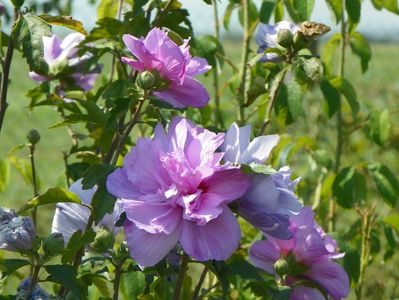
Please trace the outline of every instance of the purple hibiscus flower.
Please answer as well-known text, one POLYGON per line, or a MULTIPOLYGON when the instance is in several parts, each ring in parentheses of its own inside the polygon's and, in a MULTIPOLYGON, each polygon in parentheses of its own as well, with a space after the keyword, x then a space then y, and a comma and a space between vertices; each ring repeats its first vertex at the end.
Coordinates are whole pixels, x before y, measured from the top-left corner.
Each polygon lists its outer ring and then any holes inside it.
MULTIPOLYGON (((293 255, 297 264, 302 270, 299 275, 297 271, 294 275, 288 273, 286 278, 283 278, 286 284, 291 285, 302 280, 313 281, 317 283, 329 295, 336 300, 345 298, 349 292, 349 280, 347 274, 339 264, 332 260, 343 257, 344 254, 338 253, 336 241, 324 233, 320 226, 314 220, 314 214, 310 207, 304 207, 299 214, 290 218, 290 229, 293 233, 293 238, 289 240, 279 240, 269 236, 267 240, 258 241, 253 244, 249 251, 250 259, 254 265, 262 269, 271 274, 276 275, 274 265, 277 260, 293 255)), ((290 299, 307 299, 301 296, 301 291, 294 287, 294 292, 290 299)), ((310 290, 302 291, 303 293, 314 294, 318 292, 310 290)))
POLYGON ((196 126, 184 118, 174 117, 166 133, 159 123, 153 139, 139 138, 136 145, 124 159, 123 166, 110 175, 107 180, 107 188, 110 193, 119 198, 119 202, 127 217, 124 226, 127 243, 133 258, 142 266, 152 266, 161 260, 179 242, 186 253, 199 261, 227 259, 238 246, 241 235, 238 223, 234 215, 227 205, 244 194, 248 186, 248 177, 235 167, 219 165, 223 154, 215 152, 223 142, 224 134, 217 134, 196 126))
MULTIPOLYGON (((291 173, 288 167, 283 167, 278 171, 271 175, 259 174, 252 174, 250 177, 250 186, 244 195, 239 200, 239 214, 250 223, 264 232, 264 233, 280 239, 289 239, 293 236, 289 229, 289 217, 300 212, 301 205, 293 191, 298 179, 294 181, 290 181, 291 173)), ((263 164, 268 157, 271 151, 277 144, 279 139, 278 135, 261 136, 256 138, 250 142, 251 128, 249 125, 240 128, 235 122, 230 127, 226 134, 225 140, 220 149, 225 152, 224 161, 236 164, 263 164)))
MULTIPOLYGON (((287 21, 281 21, 274 25, 261 23, 258 28, 258 31, 256 35, 256 42, 259 46, 258 53, 263 53, 266 49, 271 48, 280 48, 277 42, 277 38, 279 30, 285 29, 289 30, 293 35, 299 30, 299 26, 294 23, 287 21)), ((279 58, 278 54, 274 53, 266 53, 259 61, 266 62, 272 62, 278 60, 279 58)))
MULTIPOLYGON (((92 55, 88 53, 81 56, 78 55, 78 46, 86 37, 80 33, 71 33, 62 40, 60 39, 54 34, 50 37, 42 36, 44 51, 43 57, 48 66, 49 70, 48 74, 45 75, 34 72, 29 72, 29 76, 34 80, 40 83, 52 80, 54 76, 66 66, 71 67, 74 71, 67 76, 80 88, 85 91, 91 90, 99 73, 99 67, 87 73, 83 72, 83 65, 92 55)), ((62 81, 60 94, 63 96, 63 90, 62 86, 66 84, 62 81)))
MULTIPOLYGON (((65 244, 67 244, 72 235, 78 230, 85 231, 90 214, 90 209, 83 205, 75 203, 57 203, 56 210, 53 219, 51 232, 61 233, 63 237, 65 244)), ((78 196, 83 204, 90 205, 94 195, 97 190, 97 185, 90 189, 83 189, 82 183, 82 179, 79 179, 70 186, 69 190, 78 196)), ((118 230, 114 225, 119 218, 120 214, 119 206, 116 204, 112 214, 106 214, 103 219, 99 223, 99 225, 116 234, 118 230)))
POLYGON ((205 59, 191 56, 189 50, 188 44, 189 40, 185 40, 181 46, 176 45, 168 36, 167 32, 158 28, 153 28, 145 38, 137 38, 131 35, 125 34, 123 40, 129 50, 137 59, 133 59, 123 56, 122 61, 138 71, 156 71, 167 86, 154 92, 155 96, 177 108, 182 108, 187 106, 196 107, 202 107, 206 105, 210 98, 208 93, 201 83, 192 77, 205 73, 212 68, 205 59))

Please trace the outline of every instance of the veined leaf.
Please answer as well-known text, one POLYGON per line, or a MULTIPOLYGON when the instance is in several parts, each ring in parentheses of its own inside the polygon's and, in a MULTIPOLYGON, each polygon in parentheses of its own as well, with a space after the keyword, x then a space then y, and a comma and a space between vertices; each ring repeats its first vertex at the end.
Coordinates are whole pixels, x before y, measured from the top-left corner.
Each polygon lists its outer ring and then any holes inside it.
POLYGON ((382 197, 386 203, 392 207, 396 205, 399 195, 399 181, 389 168, 385 165, 379 163, 368 165, 368 169, 371 173, 379 191, 382 197))
POLYGON ((352 51, 354 54, 360 57, 361 61, 362 73, 366 72, 368 68, 368 64, 371 58, 371 49, 369 43, 365 37, 361 34, 358 32, 352 32, 350 35, 350 40, 349 40, 352 51))
POLYGON ((16 45, 16 47, 22 49, 23 53, 26 58, 30 68, 30 70, 41 71, 46 71, 47 65, 43 58, 43 45, 42 36, 52 36, 51 26, 41 18, 30 13, 26 13, 20 17, 18 21, 12 30, 12 34, 13 40, 16 45))
POLYGON ((330 78, 330 83, 345 96, 352 110, 352 113, 354 120, 360 108, 360 106, 357 100, 357 95, 355 90, 350 82, 344 78, 340 77, 335 77, 331 79, 330 78))
POLYGON ((386 109, 384 110, 372 113, 368 125, 368 130, 370 137, 376 144, 381 145, 388 139, 391 126, 391 124, 389 116, 389 111, 386 109))
POLYGON ((340 0, 326 0, 327 4, 333 14, 335 21, 336 24, 338 24, 342 18, 342 6, 343 8, 342 1, 340 0))
POLYGON ((335 58, 336 52, 341 42, 341 35, 337 33, 336 33, 326 42, 323 48, 322 54, 322 58, 324 65, 325 73, 328 75, 332 75, 334 72, 335 62, 335 58))
POLYGON ((47 22, 49 24, 66 27, 67 28, 74 30, 83 34, 86 35, 88 34, 84 28, 82 23, 81 22, 74 19, 70 16, 57 16, 45 15, 41 15, 40 18, 47 22))

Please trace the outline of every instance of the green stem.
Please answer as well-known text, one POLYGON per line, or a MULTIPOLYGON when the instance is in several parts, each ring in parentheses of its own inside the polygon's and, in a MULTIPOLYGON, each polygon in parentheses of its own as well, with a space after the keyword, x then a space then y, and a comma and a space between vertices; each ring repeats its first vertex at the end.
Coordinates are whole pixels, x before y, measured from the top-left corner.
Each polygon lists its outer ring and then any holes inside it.
MULTIPOLYGON (((10 69, 14 51, 14 46, 12 36, 11 34, 8 41, 7 49, 4 61, 2 65, 3 75, 2 73, 1 79, 0 102, 0 133, 2 128, 2 127, 7 107, 8 107, 7 98, 9 82, 9 77, 10 69)), ((13 26, 19 18, 19 11, 16 7, 14 10, 14 21, 13 26)))
POLYGON ((35 286, 38 280, 38 278, 39 272, 41 268, 41 264, 38 264, 34 266, 33 275, 32 275, 30 283, 25 296, 25 300, 31 299, 30 298, 30 297, 35 286))
POLYGON ((206 266, 204 266, 204 268, 200 276, 200 278, 195 288, 192 296, 192 300, 197 300, 198 298, 199 293, 206 276, 208 271, 208 267, 206 266))
POLYGON ((118 300, 119 296, 119 289, 120 281, 122 273, 122 267, 123 261, 116 265, 114 282, 113 283, 113 291, 114 289, 113 296, 113 300, 118 300))
MULTIPOLYGON (((223 115, 220 106, 219 80, 218 77, 218 65, 217 62, 213 71, 213 84, 214 88, 215 106, 216 106, 215 113, 215 124, 219 123, 222 128, 224 128, 224 124, 223 115)), ((215 38, 220 41, 219 15, 218 17, 218 15, 217 0, 213 0, 212 5, 213 3, 214 24, 215 34, 215 38)))
MULTIPOLYGON (((33 189, 34 197, 36 197, 39 195, 38 191, 37 182, 36 169, 34 155, 35 149, 35 145, 33 144, 29 144, 29 150, 30 152, 29 156, 31 165, 32 179, 33 189)), ((32 211, 32 220, 35 227, 36 230, 37 224, 37 209, 35 206, 32 211)))
POLYGON ((270 95, 268 103, 268 107, 267 107, 263 123, 259 132, 259 135, 262 135, 265 131, 271 120, 271 117, 274 106, 277 99, 278 92, 285 78, 286 73, 288 72, 288 68, 286 67, 278 74, 277 74, 275 80, 278 82, 271 84, 276 88, 274 88, 270 91, 270 95))
POLYGON ((119 155, 122 151, 125 142, 131 131, 138 122, 139 120, 140 112, 146 99, 147 95, 146 92, 141 99, 139 101, 133 116, 127 127, 125 131, 120 138, 117 145, 113 158, 111 162, 112 165, 115 165, 119 156, 119 155))
MULTIPOLYGON (((337 134, 337 139, 336 154, 335 165, 334 170, 337 175, 340 169, 341 159, 343 148, 344 139, 343 134, 343 121, 342 106, 341 99, 339 99, 338 102, 336 126, 337 134)), ((345 16, 344 2, 343 4, 341 26, 341 36, 342 40, 341 47, 341 52, 339 72, 339 77, 343 78, 345 74, 346 49, 347 31, 345 16)), ((331 197, 329 203, 329 218, 328 228, 329 232, 335 231, 336 215, 336 203, 335 199, 331 197)))
POLYGON ((240 79, 239 99, 238 97, 239 103, 239 123, 242 124, 245 119, 245 105, 247 102, 247 66, 249 54, 250 39, 251 37, 249 25, 250 25, 249 18, 250 8, 249 4, 249 0, 242 0, 243 10, 243 24, 244 30, 242 47, 242 51, 240 71, 240 79))
POLYGON ((190 260, 190 258, 187 254, 183 252, 183 254, 180 268, 176 284, 172 300, 179 300, 180 298, 181 291, 183 284, 185 274, 187 270, 188 264, 190 260))

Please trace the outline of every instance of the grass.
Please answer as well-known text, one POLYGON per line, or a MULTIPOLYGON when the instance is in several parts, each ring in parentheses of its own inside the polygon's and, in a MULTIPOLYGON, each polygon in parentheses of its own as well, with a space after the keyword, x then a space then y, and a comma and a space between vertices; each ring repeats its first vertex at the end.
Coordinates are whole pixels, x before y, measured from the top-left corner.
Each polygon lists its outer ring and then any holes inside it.
MULTIPOLYGON (((64 178, 64 165, 62 157, 62 152, 69 149, 71 141, 65 128, 48 129, 49 126, 60 120, 56 111, 47 107, 39 107, 32 111, 27 108, 29 99, 24 94, 36 84, 29 79, 27 65, 17 52, 11 68, 11 83, 9 91, 9 101, 10 105, 6 115, 4 127, 0 136, 1 142, 0 157, 8 156, 11 149, 18 145, 26 142, 26 134, 32 128, 38 129, 41 135, 41 140, 37 147, 37 168, 41 182, 40 191, 44 192, 47 188, 62 184, 64 178)), ((368 70, 365 74, 361 74, 359 58, 348 55, 347 77, 353 84, 358 94, 358 98, 363 105, 377 109, 388 108, 391 112, 391 119, 393 123, 391 148, 368 149, 370 142, 365 143, 358 135, 354 135, 351 141, 351 147, 347 151, 355 150, 367 161, 371 162, 377 158, 392 168, 397 175, 399 171, 399 161, 396 157, 399 143, 399 131, 397 98, 399 100, 399 60, 396 59, 399 52, 399 45, 381 44, 372 44, 373 57, 368 70)), ((294 136, 299 136, 307 134, 313 137, 326 135, 326 131, 331 132, 336 120, 323 120, 325 126, 314 126, 323 104, 321 93, 316 89, 303 100, 307 117, 288 127, 283 130, 294 136)), ((368 273, 366 291, 370 299, 378 296, 381 286, 389 286, 390 296, 398 295, 395 291, 396 279, 394 265, 385 265, 379 255, 368 273), (383 267, 385 276, 377 276, 383 267)), ((23 181, 16 169, 11 168, 10 183, 4 192, 0 194, 0 205, 18 208, 33 195, 32 187, 23 181)), ((227 119, 226 125, 235 119, 235 103, 234 95, 225 87, 222 99, 222 107, 228 111, 225 115, 227 119)), ((52 216, 52 207, 40 209, 39 219, 42 226, 41 231, 48 234, 52 216)), ((224 45, 228 57, 233 57, 233 61, 238 62, 241 42, 225 41, 224 45)), ((221 82, 228 80, 233 74, 229 66, 225 64, 222 75, 220 73, 221 82)), ((345 153, 343 165, 359 161, 349 153, 345 153)), ((12 154, 22 158, 28 159, 28 149, 24 148, 12 154)), ((212 94, 212 78, 209 76, 201 78, 212 94)), ((340 217, 341 221, 350 219, 351 211, 343 213, 340 217)), ((331 139, 331 152, 335 143, 335 135, 328 134, 325 138, 331 139)), ((305 170, 293 168, 299 174, 305 170)), ((346 226, 347 222, 342 222, 342 226, 346 226)), ((273 128, 279 127, 275 124, 273 128)))

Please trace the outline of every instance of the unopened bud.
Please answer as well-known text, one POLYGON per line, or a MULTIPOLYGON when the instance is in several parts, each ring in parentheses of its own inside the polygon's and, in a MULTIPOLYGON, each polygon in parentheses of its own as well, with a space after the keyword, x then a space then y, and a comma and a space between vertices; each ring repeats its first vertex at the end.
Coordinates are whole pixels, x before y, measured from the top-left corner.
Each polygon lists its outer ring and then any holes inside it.
POLYGON ((0 207, 0 226, 2 226, 10 222, 13 218, 17 217, 17 216, 14 210, 8 208, 0 207))
POLYGON ((285 259, 283 258, 281 258, 275 262, 274 267, 275 272, 281 277, 288 274, 289 270, 289 265, 285 259))
POLYGON ((11 1, 14 6, 15 7, 19 8, 20 7, 23 5, 25 0, 11 0, 11 1))
POLYGON ((108 250, 113 247, 114 242, 114 238, 112 234, 108 230, 104 229, 102 229, 98 231, 94 241, 92 244, 92 248, 96 251, 100 253, 104 253, 108 250))
POLYGON ((39 141, 41 137, 39 132, 35 129, 32 129, 28 132, 27 137, 26 135, 28 141, 32 144, 37 144, 39 141))
POLYGON ((156 76, 153 72, 147 71, 145 71, 138 74, 137 81, 138 86, 144 90, 149 90, 154 89, 157 84, 157 80, 159 80, 158 76, 156 76))
POLYGON ((291 47, 293 44, 293 36, 290 30, 288 29, 281 29, 278 31, 277 38, 277 43, 282 46, 282 47, 287 48, 291 47))
POLYGON ((27 251, 32 249, 35 247, 36 237, 35 229, 33 223, 31 219, 27 217, 15 217, 6 224, 1 226, 0 231, 0 249, 11 251, 27 251))
POLYGON ((62 253, 64 249, 64 242, 62 234, 60 233, 54 232, 56 233, 53 233, 45 239, 43 247, 45 253, 51 256, 54 256, 62 253))
POLYGON ((298 31, 298 33, 297 31, 293 37, 293 42, 295 50, 297 50, 297 51, 307 47, 308 43, 308 40, 304 37, 303 33, 302 33, 298 31))

